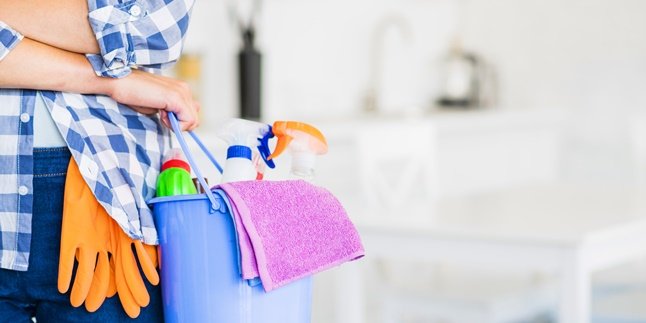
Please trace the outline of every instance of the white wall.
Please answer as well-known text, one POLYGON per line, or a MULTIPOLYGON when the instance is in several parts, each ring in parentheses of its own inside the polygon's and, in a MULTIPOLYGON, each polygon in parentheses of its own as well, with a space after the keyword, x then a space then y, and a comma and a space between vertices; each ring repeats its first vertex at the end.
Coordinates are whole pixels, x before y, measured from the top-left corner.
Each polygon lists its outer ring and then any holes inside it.
POLYGON ((193 12, 192 18, 187 35, 184 52, 202 55, 203 70, 202 74, 203 80, 201 92, 205 121, 204 125, 208 127, 210 119, 219 119, 231 116, 236 112, 236 65, 237 40, 232 32, 232 23, 226 8, 224 0, 197 0, 193 12))
POLYGON ((467 0, 463 12, 466 42, 469 47, 476 49, 496 64, 500 78, 501 102, 503 106, 516 109, 529 108, 559 108, 570 109, 575 117, 570 123, 565 164, 566 173, 578 178, 609 180, 626 180, 634 177, 630 158, 630 119, 646 110, 646 1, 635 0, 467 0))
POLYGON ((637 0, 473 0, 467 2, 465 13, 467 44, 476 49, 497 63, 501 77, 504 104, 515 107, 540 107, 549 106, 584 107, 588 110, 633 108, 646 106, 646 97, 643 93, 646 74, 646 2, 637 0))
POLYGON ((267 107, 274 117, 286 115, 303 118, 318 118, 355 115, 361 112, 363 98, 369 84, 371 59, 375 53, 372 49, 373 36, 378 25, 388 19, 400 21, 398 27, 390 28, 385 36, 383 74, 381 88, 386 108, 406 108, 410 106, 428 106, 436 86, 437 57, 443 52, 454 24, 454 3, 448 0, 429 1, 413 0, 356 0, 352 1, 336 0, 323 1, 307 0, 275 0, 267 1, 263 25, 264 29, 262 46, 267 55, 266 96, 267 107))
MULTIPOLYGON (((298 117, 307 119, 350 116, 360 112, 362 99, 368 85, 371 37, 379 20, 395 17, 402 17, 412 33, 404 40, 396 30, 387 33, 385 42, 384 87, 388 101, 401 106, 428 105, 437 86, 437 59, 447 46, 450 31, 453 27, 454 3, 449 0, 430 1, 414 0, 395 1, 391 0, 316 1, 312 0, 272 0, 264 2, 259 31, 259 45, 264 55, 264 78, 265 109, 268 118, 298 117)), ((226 0, 197 2, 186 45, 186 51, 201 53, 205 58, 204 104, 207 118, 220 118, 233 115, 237 111, 236 54, 240 42, 225 8, 226 0)))
MULTIPOLYGON (((264 0, 260 26, 260 46, 265 56, 265 106, 270 117, 339 117, 352 115, 360 111, 362 98, 368 84, 371 36, 378 21, 387 17, 401 17, 406 20, 412 32, 406 41, 393 29, 386 37, 384 89, 390 101, 404 106, 428 104, 437 92, 438 62, 457 26, 464 31, 467 47, 476 50, 496 65, 500 76, 502 105, 511 108, 550 107, 579 108, 588 112, 635 109, 646 106, 646 97, 643 93, 646 78, 646 2, 637 0, 309 0, 264 0)), ((205 54, 205 104, 212 117, 230 116, 237 110, 235 56, 239 44, 223 0, 201 1, 197 2, 186 50, 205 54)))

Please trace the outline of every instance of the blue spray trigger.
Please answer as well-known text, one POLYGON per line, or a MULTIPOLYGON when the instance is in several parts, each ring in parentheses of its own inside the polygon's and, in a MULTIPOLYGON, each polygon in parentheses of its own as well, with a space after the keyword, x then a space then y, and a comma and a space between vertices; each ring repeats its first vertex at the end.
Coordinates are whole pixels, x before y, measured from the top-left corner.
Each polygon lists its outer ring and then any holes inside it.
POLYGON ((269 168, 273 169, 275 168, 275 164, 273 160, 268 160, 268 158, 271 154, 269 147, 269 139, 273 138, 274 136, 271 125, 270 127, 269 125, 269 130, 263 137, 258 139, 259 143, 258 149, 261 156, 264 161, 269 168))

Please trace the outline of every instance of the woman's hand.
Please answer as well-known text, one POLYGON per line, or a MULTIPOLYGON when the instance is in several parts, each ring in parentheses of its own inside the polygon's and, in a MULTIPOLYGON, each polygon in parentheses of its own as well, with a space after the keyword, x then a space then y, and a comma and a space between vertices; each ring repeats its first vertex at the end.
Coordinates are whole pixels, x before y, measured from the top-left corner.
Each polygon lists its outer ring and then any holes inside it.
POLYGON ((193 130, 199 125, 198 114, 200 108, 200 104, 193 100, 192 92, 186 83, 174 79, 137 70, 133 70, 131 74, 123 78, 112 80, 108 95, 118 102, 129 106, 140 113, 149 114, 160 112, 161 119, 165 126, 170 128, 170 124, 167 113, 174 112, 179 119, 182 130, 193 130))
POLYGON ((198 112, 200 108, 199 104, 193 100, 192 93, 186 83, 165 77, 134 69, 131 74, 123 78, 117 79, 98 77, 92 69, 90 64, 84 55, 69 52, 30 39, 25 37, 0 63, 0 88, 48 90, 66 92, 86 94, 106 94, 121 103, 132 107, 136 111, 147 114, 161 112, 162 122, 170 128, 167 112, 175 112, 183 130, 192 130, 198 126, 198 112))

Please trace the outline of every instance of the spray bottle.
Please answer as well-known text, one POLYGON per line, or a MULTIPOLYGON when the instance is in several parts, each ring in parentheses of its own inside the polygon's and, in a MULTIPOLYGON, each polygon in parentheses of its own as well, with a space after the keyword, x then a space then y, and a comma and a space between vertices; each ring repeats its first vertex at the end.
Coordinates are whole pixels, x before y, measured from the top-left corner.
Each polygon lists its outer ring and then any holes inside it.
MULTIPOLYGON (((269 138, 273 137, 271 126, 258 122, 240 119, 229 119, 218 127, 217 135, 229 145, 227 152, 227 158, 223 172, 222 183, 250 180, 256 179, 258 175, 252 159, 252 148, 257 148, 263 157, 269 149, 267 146, 269 138)), ((272 168, 273 163, 268 165, 272 168)))
POLYGON ((196 188, 192 180, 190 172, 190 167, 183 154, 180 149, 171 149, 166 155, 162 164, 161 171, 157 183, 157 190, 156 194, 158 197, 180 195, 197 194, 196 188))
POLYGON ((308 124, 300 122, 290 121, 276 121, 273 126, 272 130, 278 141, 275 150, 267 159, 271 160, 281 154, 288 146, 292 156, 291 172, 290 173, 292 177, 306 180, 311 182, 315 174, 315 168, 316 156, 325 154, 328 150, 328 146, 325 138, 319 130, 308 124))

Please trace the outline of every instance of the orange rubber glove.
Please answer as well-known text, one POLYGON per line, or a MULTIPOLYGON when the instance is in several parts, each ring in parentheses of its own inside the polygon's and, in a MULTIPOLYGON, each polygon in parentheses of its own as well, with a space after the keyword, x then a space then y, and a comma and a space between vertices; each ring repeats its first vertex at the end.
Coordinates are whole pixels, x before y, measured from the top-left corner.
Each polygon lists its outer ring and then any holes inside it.
POLYGON ((85 300, 86 309, 91 312, 96 311, 103 302, 107 294, 110 283, 110 270, 108 254, 110 243, 110 225, 111 219, 95 199, 92 192, 83 179, 76 164, 73 159, 69 163, 65 189, 58 280, 58 291, 64 293, 68 291, 76 258, 78 265, 70 298, 71 304, 75 307, 79 307, 85 300))
POLYGON ((59 266, 58 289, 62 294, 68 291, 75 260, 79 261, 70 299, 73 306, 77 307, 84 303, 89 312, 95 312, 102 304, 106 297, 111 297, 118 293, 124 310, 130 317, 135 318, 140 314, 140 307, 146 307, 150 299, 131 248, 134 244, 139 262, 146 277, 151 284, 155 285, 159 284, 159 276, 156 270, 157 264, 157 246, 145 245, 140 241, 129 238, 98 202, 82 177, 77 165, 72 158, 69 165, 66 181, 61 240, 61 250, 59 266))
POLYGON ((126 234, 115 221, 112 221, 110 226, 111 236, 111 244, 112 256, 110 264, 114 273, 114 277, 117 293, 121 303, 125 311, 131 318, 135 318, 139 315, 141 307, 145 307, 149 304, 150 298, 137 264, 137 258, 142 270, 146 278, 151 284, 156 285, 159 283, 159 276, 156 269, 157 263, 157 251, 155 246, 145 245, 140 241, 132 239, 126 234), (136 252, 136 259, 133 250, 133 246, 136 252))

